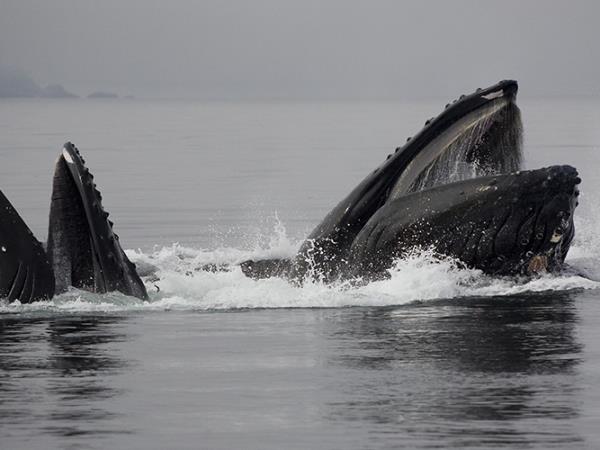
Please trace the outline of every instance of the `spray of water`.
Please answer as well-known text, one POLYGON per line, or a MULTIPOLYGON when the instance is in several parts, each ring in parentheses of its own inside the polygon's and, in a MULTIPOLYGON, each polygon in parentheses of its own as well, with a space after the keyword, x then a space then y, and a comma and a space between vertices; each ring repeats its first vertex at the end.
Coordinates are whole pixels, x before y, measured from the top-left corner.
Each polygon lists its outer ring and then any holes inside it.
POLYGON ((573 257, 567 260, 575 269, 561 274, 550 274, 531 279, 500 278, 490 277, 475 269, 466 269, 458 262, 448 258, 442 258, 430 251, 415 251, 395 263, 391 270, 389 279, 369 283, 343 282, 328 284, 309 278, 300 286, 279 278, 255 280, 246 277, 236 264, 245 259, 294 256, 300 243, 288 238, 284 225, 276 221, 273 233, 260 241, 271 243, 249 250, 227 247, 212 249, 195 249, 175 244, 148 252, 128 250, 127 255, 137 264, 154 268, 143 276, 150 295, 150 301, 144 301, 116 293, 96 294, 74 289, 51 300, 24 305, 17 302, 10 304, 0 302, 0 313, 39 314, 53 314, 179 310, 222 310, 256 308, 274 308, 372 306, 399 305, 420 301, 469 297, 516 295, 549 290, 600 289, 600 272, 597 268, 590 276, 582 276, 582 261, 595 269, 600 259, 600 248, 588 246, 590 241, 597 241, 597 232, 591 221, 583 221, 573 247, 573 257), (202 270, 207 264, 218 266, 219 270, 202 270))

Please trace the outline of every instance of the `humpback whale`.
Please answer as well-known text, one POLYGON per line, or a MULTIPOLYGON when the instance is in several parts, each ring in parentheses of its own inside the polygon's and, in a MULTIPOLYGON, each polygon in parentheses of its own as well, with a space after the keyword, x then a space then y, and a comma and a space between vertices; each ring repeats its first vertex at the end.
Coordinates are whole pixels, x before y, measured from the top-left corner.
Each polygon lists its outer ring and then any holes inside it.
POLYGON ((117 291, 143 299, 148 298, 144 285, 137 273, 134 264, 130 262, 120 245, 118 236, 113 230, 113 225, 102 205, 102 198, 84 161, 76 147, 68 141, 64 146, 55 166, 49 218, 48 239, 46 248, 38 241, 6 197, 0 191, 0 297, 27 303, 32 301, 52 298, 55 294, 64 292, 70 286, 99 293, 117 291))
POLYGON ((383 276, 395 258, 416 247, 432 247, 441 254, 458 258, 465 264, 495 274, 513 274, 539 267, 553 269, 564 259, 573 234, 572 213, 575 205, 577 173, 573 168, 551 168, 517 174, 520 169, 522 156, 522 129, 520 112, 516 104, 517 82, 512 80, 505 80, 447 104, 443 112, 426 122, 423 129, 392 154, 360 183, 327 215, 302 244, 295 259, 248 260, 241 263, 241 270, 251 278, 281 276, 301 282, 307 275, 328 282, 342 278, 383 276), (537 231, 549 223, 566 236, 549 254, 539 253, 546 238, 546 230, 537 231), (534 242, 511 248, 508 241, 515 237, 509 233, 525 233, 533 226, 541 237, 534 242), (563 214, 560 226, 545 217, 554 213, 563 214), (543 196, 541 192, 550 182, 556 196, 543 196), (535 256, 535 263, 524 263, 535 256))

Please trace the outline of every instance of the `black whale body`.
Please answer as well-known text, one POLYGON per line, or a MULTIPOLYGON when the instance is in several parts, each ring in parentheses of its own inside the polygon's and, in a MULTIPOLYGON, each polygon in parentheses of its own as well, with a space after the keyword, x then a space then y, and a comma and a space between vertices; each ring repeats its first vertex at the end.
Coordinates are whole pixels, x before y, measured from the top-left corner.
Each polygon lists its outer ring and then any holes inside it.
MULTIPOLYGON (((491 179, 480 177, 518 172, 521 166, 522 129, 519 110, 515 103, 518 87, 515 81, 505 80, 448 104, 440 115, 427 121, 424 128, 356 186, 324 219, 305 240, 295 258, 241 262, 242 271, 251 278, 281 276, 300 282, 307 277, 329 282, 348 277, 371 277, 384 275, 394 259, 409 249, 417 247, 432 247, 440 253, 460 259, 467 265, 495 274, 512 274, 530 270, 532 266, 524 261, 531 260, 547 269, 555 269, 563 261, 573 235, 572 213, 575 205, 574 180, 578 180, 575 170, 567 167, 543 169, 491 179), (529 214, 529 206, 553 208, 553 198, 540 196, 537 188, 532 191, 523 188, 543 183, 544 177, 555 177, 563 181, 560 192, 561 198, 569 198, 569 207, 562 205, 561 211, 569 214, 559 252, 561 256, 550 258, 537 254, 537 243, 499 252, 488 244, 497 224, 510 214, 515 218, 507 223, 517 222, 517 217, 529 214), (488 208, 489 194, 482 195, 491 180, 499 184, 490 191, 498 193, 494 209, 488 208), (463 221, 472 225, 472 230, 461 221, 461 213, 469 215, 463 221), (425 202, 436 203, 436 210, 429 209, 425 202), (469 196, 456 196, 461 191, 474 193, 469 196)), ((534 218, 527 216, 527 226, 521 223, 517 226, 526 229, 534 218)), ((505 225, 502 236, 512 229, 505 225)))
POLYGON ((38 299, 44 299, 52 297, 55 291, 54 273, 42 245, 34 236, 8 199, 0 191, 0 298, 5 298, 9 301, 20 299, 23 303, 38 299))
POLYGON ((35 237, 5 196, 0 191, 0 273, 0 297, 25 303, 33 301, 52 298, 54 294, 64 292, 70 286, 100 293, 115 291, 147 300, 147 292, 133 265, 122 250, 107 213, 102 206, 102 198, 85 163, 78 150, 70 143, 66 143, 55 167, 49 222, 47 252, 35 237))

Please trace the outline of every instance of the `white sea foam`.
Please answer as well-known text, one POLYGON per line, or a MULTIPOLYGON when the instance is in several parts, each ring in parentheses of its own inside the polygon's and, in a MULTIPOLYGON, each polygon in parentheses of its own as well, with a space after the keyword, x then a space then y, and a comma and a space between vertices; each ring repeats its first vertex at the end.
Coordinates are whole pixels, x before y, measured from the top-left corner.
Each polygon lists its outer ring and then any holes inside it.
POLYGON ((580 221, 578 225, 579 233, 568 260, 575 268, 560 274, 550 274, 532 279, 522 279, 490 277, 477 270, 460 268, 452 259, 441 259, 428 252, 416 252, 397 262, 390 272, 391 278, 359 286, 347 282, 330 285, 310 281, 298 286, 281 279, 254 280, 247 278, 236 264, 246 259, 293 256, 300 244, 287 238, 284 226, 278 223, 266 246, 248 250, 223 247, 212 250, 190 248, 175 244, 146 253, 139 251, 127 251, 128 255, 144 272, 150 301, 143 301, 117 293, 98 295, 74 289, 51 300, 22 305, 17 302, 10 304, 0 304, 0 313, 77 312, 102 312, 151 310, 222 310, 242 308, 274 308, 402 305, 410 302, 461 297, 502 296, 554 290, 587 289, 600 289, 600 272, 595 268, 600 258, 600 252, 590 235, 594 233, 594 221, 580 221), (215 271, 202 270, 208 263, 219 269, 215 271))

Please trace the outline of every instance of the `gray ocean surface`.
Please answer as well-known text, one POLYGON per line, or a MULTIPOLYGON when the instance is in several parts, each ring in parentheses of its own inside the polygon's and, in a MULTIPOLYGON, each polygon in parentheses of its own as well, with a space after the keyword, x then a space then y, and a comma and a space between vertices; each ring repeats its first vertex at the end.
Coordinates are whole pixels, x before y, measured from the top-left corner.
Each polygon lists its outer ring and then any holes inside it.
POLYGON ((449 99, 408 103, 253 103, 129 100, 0 100, 0 187, 41 241, 46 239, 53 164, 66 140, 78 145, 98 185, 123 246, 140 267, 155 265, 159 281, 147 281, 151 301, 145 302, 118 294, 97 295, 74 290, 48 301, 25 305, 0 303, 0 449, 164 449, 368 449, 401 448, 600 448, 600 199, 600 101, 581 99, 519 99, 525 130, 525 165, 529 168, 570 163, 580 171, 582 196, 576 214, 576 237, 568 259, 572 270, 531 280, 495 279, 421 252, 396 263, 390 279, 359 287, 308 283, 299 288, 279 279, 250 281, 237 269, 216 274, 197 270, 205 263, 232 264, 248 258, 292 255, 303 238, 344 195, 430 117, 438 114, 449 99))

